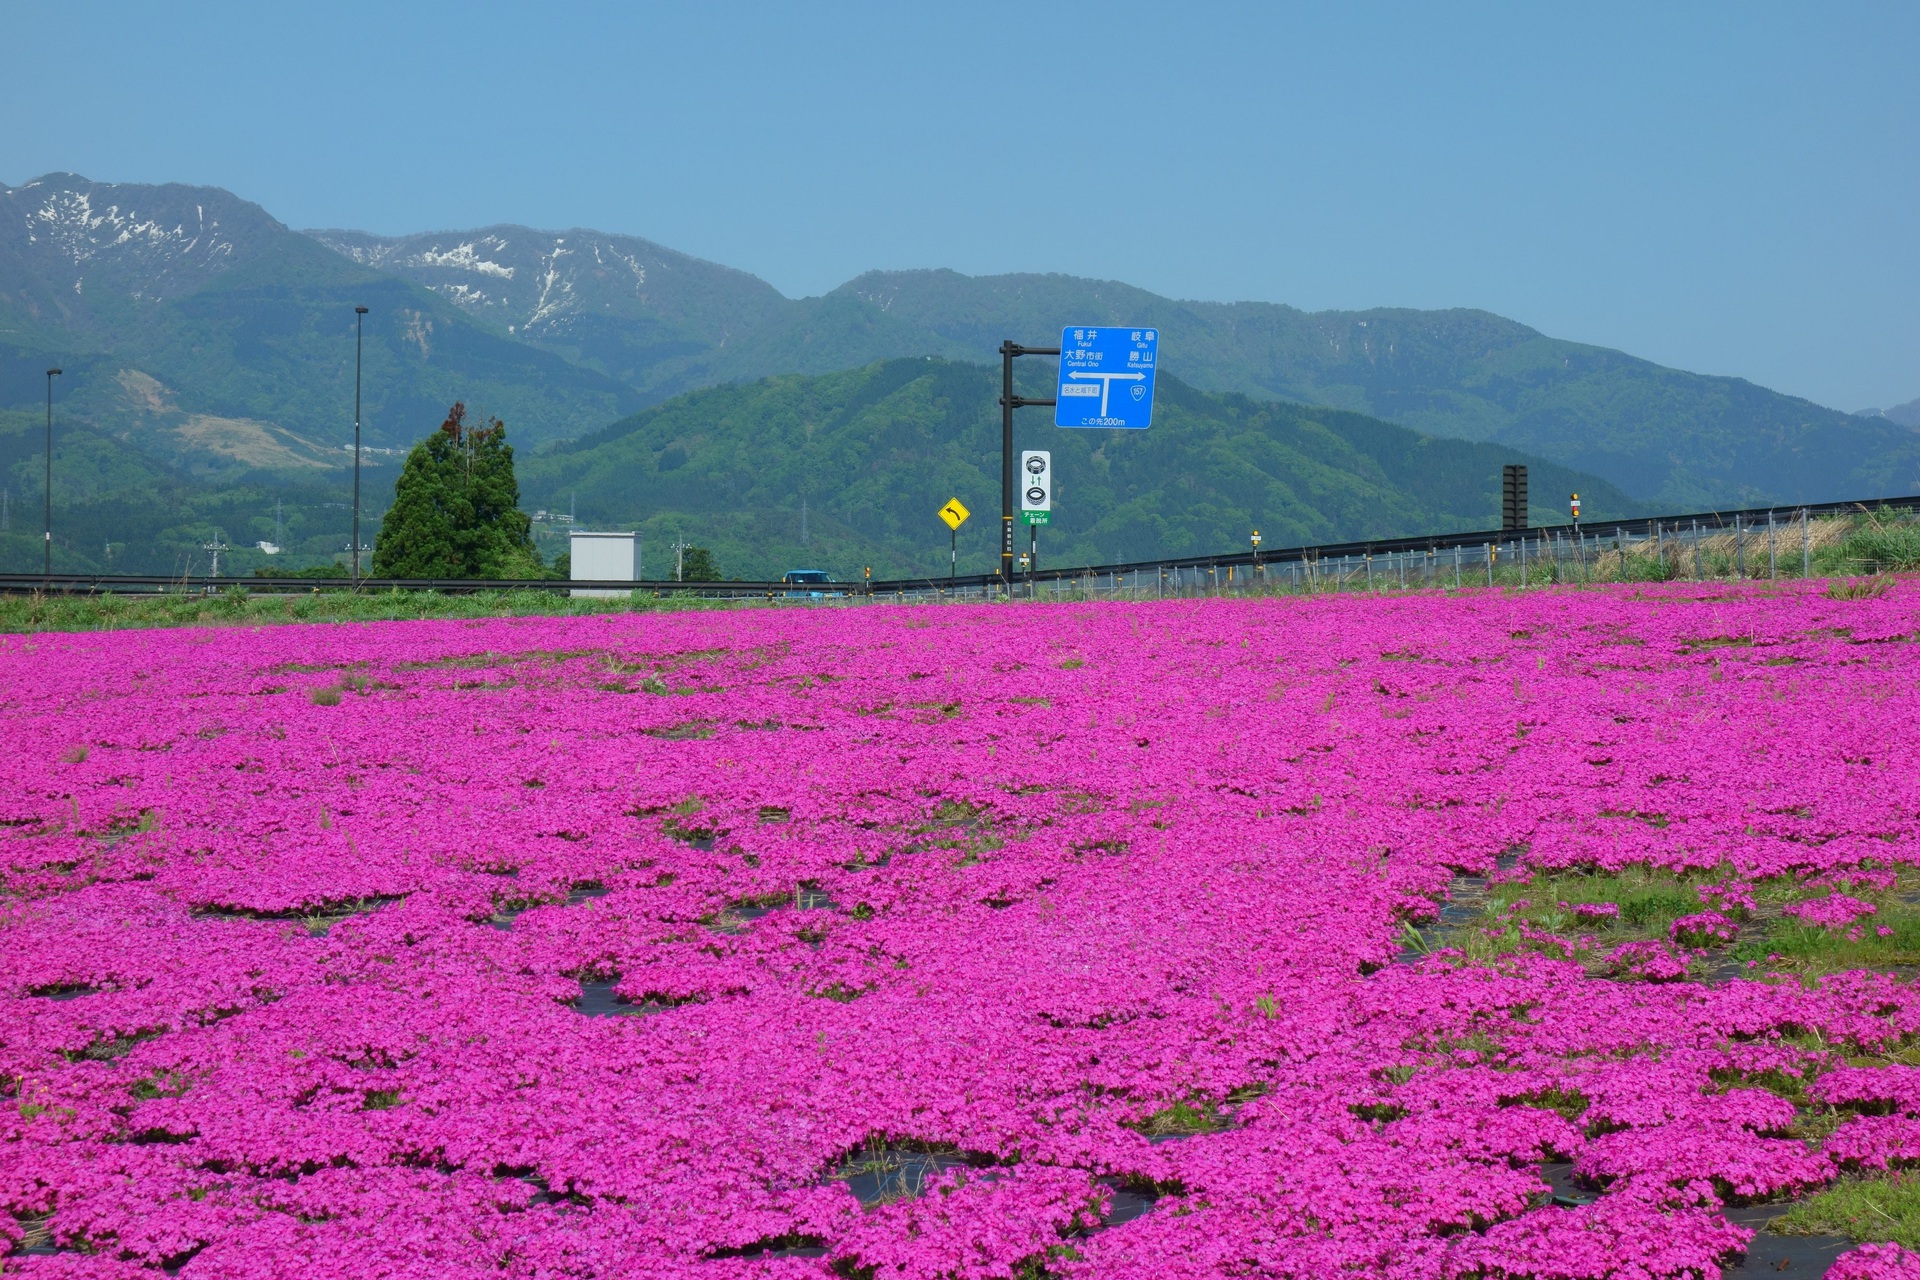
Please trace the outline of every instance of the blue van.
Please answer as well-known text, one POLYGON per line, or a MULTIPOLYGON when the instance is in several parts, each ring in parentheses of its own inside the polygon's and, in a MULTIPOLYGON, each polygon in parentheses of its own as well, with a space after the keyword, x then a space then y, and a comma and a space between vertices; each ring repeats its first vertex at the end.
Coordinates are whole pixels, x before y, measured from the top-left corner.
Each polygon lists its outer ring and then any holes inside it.
MULTIPOLYGON (((815 569, 794 569, 783 574, 782 582, 790 586, 811 587, 821 587, 831 584, 832 580, 826 571, 815 569)), ((784 594, 790 598, 823 598, 830 594, 837 595, 842 593, 815 589, 811 590, 789 590, 784 594)))

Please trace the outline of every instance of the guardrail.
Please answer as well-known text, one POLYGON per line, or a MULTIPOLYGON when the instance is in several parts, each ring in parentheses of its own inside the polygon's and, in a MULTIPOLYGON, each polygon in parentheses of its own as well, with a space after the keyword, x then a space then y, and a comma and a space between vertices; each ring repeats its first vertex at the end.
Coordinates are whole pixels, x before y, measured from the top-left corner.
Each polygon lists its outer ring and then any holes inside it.
MULTIPOLYGON (((1183 583, 1191 574, 1257 566, 1269 571, 1291 565, 1294 572, 1333 564, 1386 559, 1455 551, 1475 553, 1462 563, 1484 564, 1526 541, 1572 538, 1571 524, 1515 530, 1487 530, 1157 558, 1123 563, 1043 568, 1019 575, 1020 584, 1055 584, 1127 577, 1136 582, 1150 572, 1157 582, 1183 583)), ((410 579, 362 577, 357 588, 364 592, 399 590, 462 593, 498 591, 688 594, 709 598, 830 598, 987 593, 1001 582, 996 573, 822 584, 789 584, 784 582, 521 579, 410 579)), ((1586 522, 1578 530, 1582 544, 1649 538, 1672 538, 1682 543, 1786 519, 1920 509, 1920 495, 1586 522)), ((231 587, 266 593, 305 593, 355 589, 345 578, 144 575, 55 573, 49 574, 0 574, 0 593, 214 593, 231 587)))

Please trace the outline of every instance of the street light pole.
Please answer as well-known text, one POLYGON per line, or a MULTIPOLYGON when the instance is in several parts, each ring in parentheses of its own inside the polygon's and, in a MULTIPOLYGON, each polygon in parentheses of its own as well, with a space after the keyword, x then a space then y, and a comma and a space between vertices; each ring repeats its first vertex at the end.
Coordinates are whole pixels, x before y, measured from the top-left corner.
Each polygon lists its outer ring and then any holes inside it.
POLYGON ((361 533, 360 526, 361 411, 361 386, 363 318, 369 311, 366 306, 356 306, 356 363, 353 497, 352 570, 353 588, 357 590, 360 578, 361 533))
POLYGON ((47 381, 46 400, 46 443, 44 549, 43 576, 50 579, 51 567, 51 484, 52 438, 51 400, 53 378, 62 374, 62 369, 50 367, 46 372, 47 381))

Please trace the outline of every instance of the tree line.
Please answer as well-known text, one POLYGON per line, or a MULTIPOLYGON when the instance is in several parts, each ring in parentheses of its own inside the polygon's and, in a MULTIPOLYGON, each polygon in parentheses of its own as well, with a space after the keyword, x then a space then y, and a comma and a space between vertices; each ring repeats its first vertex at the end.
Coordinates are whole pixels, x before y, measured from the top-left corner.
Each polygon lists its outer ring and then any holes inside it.
MULTIPOLYGON (((412 448, 396 482, 395 499, 383 518, 374 543, 371 572, 376 578, 525 579, 567 576, 569 556, 563 552, 549 569, 533 543, 530 517, 519 509, 520 492, 505 424, 497 418, 475 425, 467 423, 465 404, 455 402, 442 426, 412 448)), ((685 581, 720 581, 720 572, 706 548, 693 547, 684 552, 680 573, 685 581)))

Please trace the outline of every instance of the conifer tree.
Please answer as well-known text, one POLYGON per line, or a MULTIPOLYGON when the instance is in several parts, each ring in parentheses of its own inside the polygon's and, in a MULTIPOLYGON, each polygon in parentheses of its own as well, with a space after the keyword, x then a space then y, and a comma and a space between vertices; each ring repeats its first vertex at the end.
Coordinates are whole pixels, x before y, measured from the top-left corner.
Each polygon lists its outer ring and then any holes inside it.
POLYGON ((440 429, 413 447, 396 484, 395 500, 383 519, 375 544, 372 571, 377 577, 458 578, 521 578, 541 576, 542 570, 531 540, 529 517, 518 509, 518 487, 514 472, 512 447, 506 443, 504 424, 498 420, 474 429, 465 424, 465 405, 456 402, 440 429))

